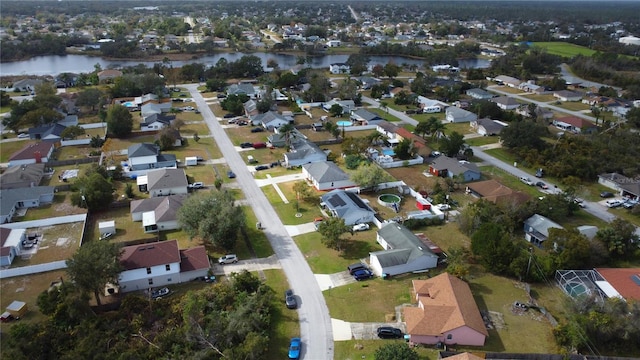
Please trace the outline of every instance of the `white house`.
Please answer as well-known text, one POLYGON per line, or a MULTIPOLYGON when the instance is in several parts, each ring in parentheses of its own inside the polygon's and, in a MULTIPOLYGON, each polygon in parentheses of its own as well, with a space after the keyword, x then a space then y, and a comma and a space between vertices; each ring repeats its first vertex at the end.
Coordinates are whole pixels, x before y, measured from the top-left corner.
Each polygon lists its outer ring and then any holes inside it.
POLYGON ((494 98, 488 100, 496 104, 500 109, 505 110, 514 110, 518 108, 521 104, 511 97, 507 96, 502 96, 494 98))
POLYGON ((329 47, 340 47, 341 45, 341 41, 339 40, 330 40, 326 42, 326 46, 329 47))
POLYGON ((534 215, 527 219, 524 223, 525 239, 529 242, 537 246, 542 246, 543 242, 546 241, 549 235, 549 229, 553 228, 562 229, 564 228, 562 226, 543 216, 538 214, 534 214, 534 215))
POLYGON ((136 179, 139 191, 149 193, 150 197, 166 196, 180 194, 188 194, 188 183, 184 169, 176 169, 162 168, 164 169, 159 169, 148 171, 146 175, 140 176, 136 179))
POLYGON ((566 90, 562 90, 558 91, 555 91, 552 95, 561 101, 570 102, 581 101, 582 99, 582 94, 581 94, 577 92, 566 90))
POLYGON ((154 114, 159 114, 166 113, 170 111, 172 107, 172 102, 164 102, 162 103, 147 103, 141 106, 140 111, 141 109, 141 115, 143 118, 154 114))
POLYGON ((9 266, 15 258, 21 254, 23 241, 26 239, 26 229, 12 229, 0 227, 0 266, 4 267, 9 266))
POLYGON ((130 169, 134 171, 161 168, 175 168, 177 165, 177 160, 175 155, 171 154, 161 154, 160 149, 157 145, 149 143, 140 143, 129 146, 127 151, 128 157, 128 165, 130 169))
POLYGON ((327 210, 332 216, 342 218, 347 226, 361 223, 368 223, 373 221, 376 212, 355 193, 343 190, 337 189, 329 192, 321 196, 321 207, 327 210))
POLYGON ((453 123, 468 122, 477 121, 477 115, 469 111, 456 107, 449 107, 445 110, 446 116, 446 121, 453 123))
POLYGON ((145 233, 179 229, 180 228, 177 217, 177 212, 189 195, 184 194, 179 194, 160 197, 155 197, 138 200, 133 200, 130 204, 130 212, 133 221, 142 221, 142 225, 145 233))
POLYGON ((418 96, 417 100, 418 102, 419 107, 421 108, 423 113, 437 113, 442 112, 446 105, 436 100, 430 99, 423 96, 418 96))
POLYGON ((39 207, 42 204, 48 204, 53 202, 54 194, 54 186, 34 186, 36 187, 0 190, 0 224, 10 222, 18 209, 39 207))
POLYGON ((437 267, 438 256, 431 251, 428 245, 423 243, 422 240, 403 225, 391 222, 385 225, 377 232, 377 242, 382 246, 384 250, 370 253, 370 266, 372 270, 376 275, 381 276, 385 274, 390 276, 418 271, 422 271, 437 267))
POLYGON ((477 133, 484 136, 488 136, 499 135, 503 128, 507 126, 507 124, 503 122, 486 118, 482 118, 484 119, 479 119, 475 121, 471 122, 471 127, 475 129, 477 133))
POLYGON ((121 292, 127 292, 147 289, 190 281, 200 276, 206 275, 210 267, 209 260, 204 246, 179 251, 177 240, 171 240, 124 247, 119 260, 124 269, 119 276, 119 288, 121 292))
POLYGON ((329 112, 331 108, 334 104, 337 104, 341 106, 343 110, 342 114, 348 114, 355 109, 355 104, 353 100, 345 100, 334 99, 322 104, 322 108, 327 112, 329 112))
POLYGON ((314 187, 319 191, 353 187, 357 185, 349 179, 349 175, 348 175, 334 163, 329 161, 323 161, 302 165, 302 173, 307 180, 312 182, 314 187))
POLYGON ((350 71, 350 66, 345 63, 332 63, 334 64, 330 64, 329 69, 330 73, 333 74, 342 74, 349 73, 350 71))

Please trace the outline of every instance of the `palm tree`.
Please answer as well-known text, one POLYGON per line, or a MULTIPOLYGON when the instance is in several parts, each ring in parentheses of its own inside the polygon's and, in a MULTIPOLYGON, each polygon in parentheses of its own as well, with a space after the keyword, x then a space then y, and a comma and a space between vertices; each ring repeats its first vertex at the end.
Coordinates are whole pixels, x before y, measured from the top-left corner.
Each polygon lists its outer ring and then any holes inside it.
POLYGON ((292 124, 288 123, 283 125, 278 129, 278 133, 282 134, 283 137, 287 148, 290 148, 292 139, 296 136, 295 130, 296 130, 294 126, 292 124))
POLYGON ((601 112, 600 108, 596 106, 592 106, 591 109, 591 111, 593 115, 595 118, 595 123, 596 127, 598 126, 598 122, 601 112))
POLYGON ((438 142, 441 137, 444 136, 444 130, 446 129, 446 125, 439 121, 436 121, 431 128, 431 133, 433 138, 434 136, 438 142))

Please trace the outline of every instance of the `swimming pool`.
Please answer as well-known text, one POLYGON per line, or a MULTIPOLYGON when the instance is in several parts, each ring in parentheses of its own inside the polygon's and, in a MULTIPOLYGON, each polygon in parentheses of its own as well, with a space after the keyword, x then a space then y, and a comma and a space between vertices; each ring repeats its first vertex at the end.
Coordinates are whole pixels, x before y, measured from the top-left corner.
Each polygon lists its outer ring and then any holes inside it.
POLYGON ((124 106, 127 107, 136 107, 136 105, 132 102, 131 101, 128 101, 121 104, 124 106))
POLYGON ((395 155, 395 151, 392 149, 382 149, 382 154, 385 155, 391 156, 395 155))
POLYGON ((342 127, 348 127, 353 125, 354 124, 350 121, 342 120, 336 122, 336 125, 342 127))

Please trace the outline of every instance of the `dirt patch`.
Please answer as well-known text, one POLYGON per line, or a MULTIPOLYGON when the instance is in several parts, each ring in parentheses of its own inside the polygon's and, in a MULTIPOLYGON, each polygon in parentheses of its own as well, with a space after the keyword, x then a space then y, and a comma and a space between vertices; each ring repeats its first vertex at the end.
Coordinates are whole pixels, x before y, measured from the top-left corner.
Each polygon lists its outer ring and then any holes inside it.
POLYGON ((395 178, 403 181, 412 188, 418 191, 423 190, 430 191, 438 181, 442 179, 435 177, 426 177, 423 173, 428 170, 428 165, 423 164, 409 167, 403 167, 387 169, 387 172, 395 178))

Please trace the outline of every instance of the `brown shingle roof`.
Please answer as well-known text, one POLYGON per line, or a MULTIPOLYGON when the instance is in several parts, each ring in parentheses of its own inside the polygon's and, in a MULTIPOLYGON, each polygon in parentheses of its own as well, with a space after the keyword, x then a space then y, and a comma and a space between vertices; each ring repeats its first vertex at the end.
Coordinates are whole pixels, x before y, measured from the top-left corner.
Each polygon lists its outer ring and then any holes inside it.
POLYGON ((54 146, 54 144, 50 142, 38 142, 40 143, 26 145, 26 146, 12 155, 9 160, 12 161, 20 160, 24 160, 36 158, 36 154, 39 154, 40 157, 46 157, 54 146))
POLYGON ((640 300, 640 268, 597 268, 596 271, 608 282, 613 286, 618 293, 626 299, 631 299, 640 300))
POLYGON ((180 254, 178 247, 177 240, 171 240, 169 241, 158 242, 124 247, 120 258, 120 262, 126 270, 130 270, 150 267, 160 265, 180 262, 180 254))
POLYGON ((576 127, 580 129, 585 128, 594 128, 595 126, 596 125, 592 122, 575 116, 568 116, 566 117, 558 118, 557 121, 563 122, 571 125, 576 127))
POLYGON ((209 259, 206 250, 204 246, 199 246, 197 247, 188 249, 180 250, 181 259, 180 270, 182 272, 186 272, 195 270, 208 269, 210 266, 209 259))
POLYGON ((468 184, 467 188, 487 200, 494 203, 499 203, 508 201, 512 201, 517 204, 523 203, 529 199, 529 195, 514 190, 492 179, 468 184))
POLYGON ((423 335, 438 336, 449 331, 466 326, 484 335, 489 336, 470 289, 467 283, 447 273, 444 273, 433 278, 426 280, 413 280, 413 285, 420 307, 416 308, 405 308, 404 312, 407 329, 407 333, 413 335, 423 335))
POLYGON ((458 354, 453 356, 446 357, 447 360, 482 360, 485 358, 469 353, 465 352, 465 353, 458 354))

